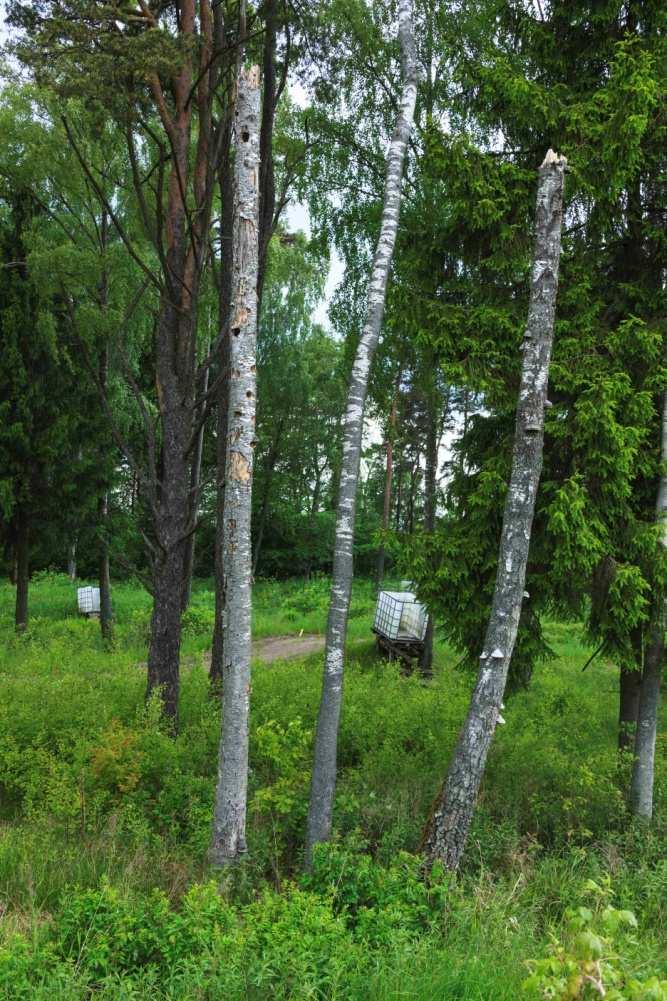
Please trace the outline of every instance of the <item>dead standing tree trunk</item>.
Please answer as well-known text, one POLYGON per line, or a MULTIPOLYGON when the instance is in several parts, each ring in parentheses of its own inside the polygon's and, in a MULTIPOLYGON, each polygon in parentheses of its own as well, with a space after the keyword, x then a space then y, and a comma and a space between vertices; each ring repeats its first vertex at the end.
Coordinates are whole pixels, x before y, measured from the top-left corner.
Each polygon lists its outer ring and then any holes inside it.
POLYGON ((336 777, 337 742, 342 696, 344 653, 353 570, 353 538, 364 412, 370 367, 378 341, 384 309, 388 278, 398 227, 403 167, 413 121, 419 75, 412 25, 411 0, 399 0, 399 35, 402 53, 403 85, 398 118, 387 156, 387 170, 381 227, 370 279, 366 316, 351 374, 343 435, 343 450, 338 501, 332 587, 327 630, 323 685, 317 727, 306 841, 307 861, 315 844, 330 837, 336 777))
MULTIPOLYGON (((273 132, 278 102, 286 84, 289 61, 287 52, 284 57, 280 81, 276 79, 277 28, 275 0, 270 0, 264 7, 265 25, 263 56, 263 86, 260 136, 257 307, 258 319, 261 312, 262 293, 270 240, 277 225, 280 212, 286 203, 286 198, 282 199, 277 211, 273 161, 273 132)), ((228 336, 224 336, 221 347, 218 399, 217 444, 217 512, 215 546, 216 601, 211 664, 209 678, 212 692, 217 694, 221 690, 224 635, 223 532, 228 390, 228 336)), ((229 134, 225 134, 225 148, 227 152, 220 173, 220 187, 222 206, 221 233, 220 326, 224 330, 228 324, 231 297, 232 217, 232 174, 229 161, 229 134)), ((241 3, 239 14, 239 40, 245 39, 245 3, 241 3)), ((242 50, 240 46, 237 55, 239 59, 242 50)))
POLYGON ((533 517, 543 455, 543 421, 553 334, 560 251, 565 160, 549 150, 539 171, 536 213, 536 231, 530 301, 526 333, 522 346, 523 356, 511 474, 505 507, 494 596, 480 663, 480 670, 467 717, 457 743, 446 779, 425 833, 424 845, 427 863, 440 859, 449 870, 457 870, 463 853, 488 753, 497 723, 521 613, 533 517))
MULTIPOLYGON (((663 595, 657 595, 646 648, 640 690, 630 794, 630 804, 633 814, 646 821, 651 821, 653 810, 654 766, 661 679, 665 648, 664 640, 665 630, 665 600, 663 595)), ((662 466, 656 506, 656 517, 661 533, 660 539, 663 547, 667 548, 667 390, 663 395, 661 451, 662 466)))
POLYGON ((234 287, 229 349, 229 397, 223 526, 224 536, 223 566, 224 584, 223 705, 219 765, 210 856, 215 865, 227 865, 236 861, 246 851, 245 832, 247 787, 251 638, 251 581, 252 577, 251 504, 255 426, 259 183, 259 119, 260 105, 259 68, 255 66, 239 72, 235 128, 235 207, 233 261, 234 287))

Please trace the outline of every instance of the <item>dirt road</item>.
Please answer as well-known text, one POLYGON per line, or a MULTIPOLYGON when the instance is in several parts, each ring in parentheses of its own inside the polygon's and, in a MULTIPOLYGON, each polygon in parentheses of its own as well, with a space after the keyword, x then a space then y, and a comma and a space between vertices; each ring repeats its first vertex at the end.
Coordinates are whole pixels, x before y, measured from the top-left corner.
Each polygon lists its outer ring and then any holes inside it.
MULTIPOLYGON (((325 636, 317 634, 308 634, 300 636, 296 635, 278 636, 272 636, 259 639, 253 642, 252 649, 253 658, 269 663, 280 660, 292 659, 300 656, 304 656, 324 649, 325 636)), ((204 655, 204 664, 207 669, 210 665, 211 654, 208 650, 204 655)))

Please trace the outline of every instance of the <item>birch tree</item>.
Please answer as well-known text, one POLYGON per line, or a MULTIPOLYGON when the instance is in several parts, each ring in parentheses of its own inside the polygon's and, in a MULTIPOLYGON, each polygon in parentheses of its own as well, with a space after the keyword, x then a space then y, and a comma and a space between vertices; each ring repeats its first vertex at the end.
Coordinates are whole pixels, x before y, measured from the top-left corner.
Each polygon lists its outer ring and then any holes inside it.
MULTIPOLYGON (((665 602, 663 594, 656 597, 653 617, 651 623, 648 642, 644 654, 644 661, 639 694, 639 702, 630 793, 631 812, 644 820, 651 821, 653 807, 654 765, 662 668, 665 650, 664 638, 665 632, 665 602)), ((660 544, 667 550, 667 391, 663 395, 661 447, 662 465, 656 507, 656 518, 660 531, 660 544)))
POLYGON ((224 611, 222 729, 210 859, 217 865, 227 865, 237 860, 246 850, 245 832, 247 788, 251 637, 251 581, 252 577, 251 508, 255 427, 259 184, 259 118, 260 112, 259 67, 239 71, 235 121, 235 199, 233 237, 233 293, 229 345, 229 399, 227 419, 227 448, 223 524, 223 565, 224 611))
POLYGON ((521 379, 516 414, 515 437, 509 486, 505 506, 494 595, 482 652, 478 677, 466 720, 456 746, 448 773, 427 828, 424 844, 427 861, 442 860, 447 868, 457 870, 463 853, 488 753, 498 721, 525 593, 524 588, 535 502, 542 464, 546 395, 552 345, 560 252, 565 159, 549 150, 539 170, 536 212, 536 228, 528 322, 522 348, 523 353, 521 379))
POLYGON ((355 356, 349 385, 343 433, 343 449, 337 510, 332 588, 327 629, 322 693, 317 725, 306 842, 307 858, 311 856, 313 845, 330 837, 335 788, 338 728, 341 709, 345 643, 353 572, 353 538, 365 402, 367 394, 369 373, 381 329, 389 273, 398 227, 404 161, 413 122, 419 76, 412 21, 411 0, 399 0, 399 38, 401 46, 403 83, 398 117, 387 156, 387 167, 381 225, 370 278, 365 321, 355 356))

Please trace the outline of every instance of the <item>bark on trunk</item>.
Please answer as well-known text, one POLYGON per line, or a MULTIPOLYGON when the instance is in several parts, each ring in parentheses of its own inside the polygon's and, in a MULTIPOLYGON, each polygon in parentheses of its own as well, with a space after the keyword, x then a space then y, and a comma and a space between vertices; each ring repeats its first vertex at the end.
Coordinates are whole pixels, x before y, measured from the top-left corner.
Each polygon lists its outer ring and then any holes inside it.
POLYGON ((224 569, 223 565, 225 469, 227 448, 227 423, 229 399, 229 328, 232 292, 233 244, 233 176, 231 162, 231 126, 224 140, 223 160, 219 175, 219 183, 222 205, 221 228, 221 246, 219 304, 219 323, 223 336, 220 348, 217 401, 216 446, 216 521, 215 544, 215 613, 209 681, 212 693, 216 695, 221 693, 224 637, 224 569))
POLYGON ((364 410, 370 368, 380 333, 390 267, 398 226, 404 160, 412 126, 419 76, 413 33, 410 0, 399 0, 399 34, 402 52, 403 85, 398 118, 388 153, 381 229, 370 278, 366 316, 351 374, 343 433, 343 448, 338 500, 331 600, 328 620, 322 692, 317 727, 306 841, 306 859, 308 864, 315 844, 328 839, 331 833, 332 813, 336 779, 337 742, 342 693, 345 641, 353 571, 353 539, 364 410))
MULTIPOLYGON (((388 529, 391 510, 391 503, 393 468, 393 439, 395 431, 397 402, 394 397, 390 414, 388 431, 385 442, 386 463, 383 505, 382 528, 384 534, 388 529)), ((384 543, 382 540, 378 553, 377 559, 376 576, 378 587, 380 589, 384 577, 386 554, 384 543)))
MULTIPOLYGON (((653 806, 654 765, 662 669, 665 651, 664 646, 666 620, 665 601, 663 595, 657 595, 654 602, 654 612, 645 654, 640 693, 630 793, 630 808, 635 815, 648 822, 652 819, 653 806)), ((667 548, 667 390, 663 395, 661 456, 662 464, 656 507, 656 518, 661 531, 661 545, 667 548)))
POLYGON ((235 129, 236 143, 234 245, 233 257, 234 287, 230 344, 228 424, 223 528, 224 532, 223 570, 224 575, 225 622, 223 652, 223 705, 218 777, 210 855, 215 865, 227 865, 237 861, 246 850, 245 830, 246 818, 251 642, 251 579, 252 575, 251 508, 253 461, 255 442, 258 247, 259 87, 259 68, 253 67, 239 72, 235 129))
MULTIPOLYGON (((177 727, 179 657, 181 632, 181 605, 185 543, 192 528, 189 501, 189 468, 193 442, 196 371, 196 320, 201 276, 209 254, 209 228, 215 171, 218 160, 218 124, 212 123, 221 62, 213 57, 214 46, 219 49, 222 42, 221 11, 204 2, 196 6, 194 0, 184 0, 179 4, 178 33, 183 42, 183 60, 169 75, 169 100, 165 96, 158 73, 148 77, 157 112, 168 137, 170 164, 165 186, 164 213, 153 235, 161 265, 162 287, 155 352, 155 375, 160 424, 161 456, 149 421, 146 428, 150 469, 143 486, 151 510, 153 537, 149 544, 153 584, 154 603, 148 661, 148 696, 159 690, 171 728, 177 727), (199 52, 198 67, 193 64, 194 52, 199 52), (196 142, 192 126, 197 121, 196 142)), ((138 177, 134 184, 141 202, 142 181, 138 177)))
POLYGON ((163 702, 163 711, 173 731, 178 727, 179 670, 181 631, 181 608, 185 543, 189 529, 189 472, 188 453, 193 425, 192 396, 184 393, 184 373, 190 366, 186 359, 181 359, 181 367, 175 371, 171 364, 182 352, 173 350, 166 343, 175 341, 189 352, 194 334, 191 326, 195 318, 191 312, 176 318, 168 307, 158 333, 158 393, 161 404, 161 418, 163 438, 159 487, 154 502, 156 513, 154 524, 156 543, 152 555, 153 611, 148 659, 147 698, 158 691, 163 702))
MULTIPOLYGON (((264 83, 260 132, 258 256, 257 289, 257 316, 261 311, 262 293, 270 240, 277 223, 275 185, 272 147, 276 108, 286 76, 277 87, 275 66, 277 37, 275 0, 270 0, 265 9, 265 32, 263 54, 264 83)), ((223 564, 224 532, 223 527, 228 404, 229 394, 227 373, 229 367, 227 338, 221 349, 222 378, 218 394, 217 453, 217 510, 215 553, 216 603, 211 665, 209 675, 212 693, 220 692, 222 686, 224 631, 224 578, 223 564)), ((223 210, 221 229, 221 324, 228 324, 231 305, 232 261, 233 254, 232 223, 233 196, 229 152, 229 135, 224 147, 220 184, 223 210)), ((243 27, 240 33, 242 41, 245 31, 243 27)), ((288 70, 285 63, 283 74, 288 70)), ((240 19, 245 22, 245 15, 240 19)))
POLYGON ((464 849, 488 753, 497 723, 520 617, 535 502, 542 464, 544 411, 552 343, 559 263, 565 159, 550 150, 540 168, 537 197, 535 245, 528 322, 522 349, 523 356, 511 474, 505 507, 494 596, 480 662, 480 670, 467 717, 456 746, 446 779, 425 832, 424 849, 429 865, 439 858, 450 871, 458 868, 464 849))
POLYGON ((634 744, 639 704, 639 698, 641 683, 641 671, 637 669, 630 669, 626 667, 620 667, 619 716, 618 747, 620 751, 627 751, 632 749, 634 744))
POLYGON ((154 590, 148 665, 148 678, 147 697, 157 691, 163 703, 163 712, 173 730, 177 727, 179 690, 179 668, 181 625, 181 591, 183 567, 183 543, 173 546, 161 556, 159 566, 154 569, 153 576, 154 590))
POLYGON ((15 627, 17 632, 22 632, 27 628, 28 620, 29 565, 29 515, 22 505, 18 510, 16 528, 16 586, 15 627))
MULTIPOLYGON (((197 410, 196 417, 196 425, 199 429, 197 433, 190 471, 190 513, 189 520, 194 527, 198 517, 205 424, 203 417, 208 389, 210 367, 206 365, 201 376, 197 390, 197 396, 201 399, 201 403, 197 410)), ((181 605, 182 613, 188 608, 191 598, 196 540, 196 532, 193 528, 188 535, 185 544, 183 588, 182 592, 181 605)), ((205 357, 209 354, 210 345, 207 339, 204 353, 205 357)))

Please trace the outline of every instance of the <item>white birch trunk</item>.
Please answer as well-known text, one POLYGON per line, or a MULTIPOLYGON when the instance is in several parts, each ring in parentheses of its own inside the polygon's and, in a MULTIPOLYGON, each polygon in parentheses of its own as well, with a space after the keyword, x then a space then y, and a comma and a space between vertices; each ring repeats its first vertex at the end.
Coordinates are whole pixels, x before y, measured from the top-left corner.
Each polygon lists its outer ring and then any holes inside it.
POLYGON ((260 83, 259 67, 239 71, 235 124, 235 207, 233 249, 233 289, 229 352, 229 397, 223 531, 224 619, 222 728, 210 858, 215 865, 227 865, 236 861, 246 850, 245 830, 246 818, 251 642, 251 501, 255 436, 258 240, 260 83))
POLYGON ((447 776, 425 834, 424 847, 428 863, 440 858, 448 869, 457 870, 464 849, 487 757, 499 715, 520 618, 535 503, 542 463, 544 410, 552 345, 560 252, 565 159, 549 150, 539 172, 536 212, 536 228, 531 291, 526 333, 522 347, 523 357, 510 481, 505 506, 495 590, 480 663, 480 670, 467 717, 456 746, 447 776))
POLYGON ((327 629, 323 683, 316 735, 306 842, 307 862, 311 856, 313 844, 329 839, 336 779, 337 742, 342 696, 344 654, 353 569, 353 541, 364 410, 370 369, 381 329, 389 273, 398 227, 404 161, 413 122, 419 76, 413 33, 411 0, 399 0, 399 36, 402 53, 403 84, 398 118, 387 156, 387 166, 381 227, 370 278, 365 322, 358 345, 350 379, 343 433, 343 446, 336 525, 332 589, 327 629))
MULTIPOLYGON (((654 766, 662 668, 664 659, 665 601, 661 596, 657 601, 646 648, 639 697, 639 704, 630 792, 630 806, 633 813, 644 820, 650 821, 653 813, 654 766)), ((656 506, 656 519, 661 531, 661 545, 667 549, 667 391, 663 395, 661 450, 662 466, 656 506)))

